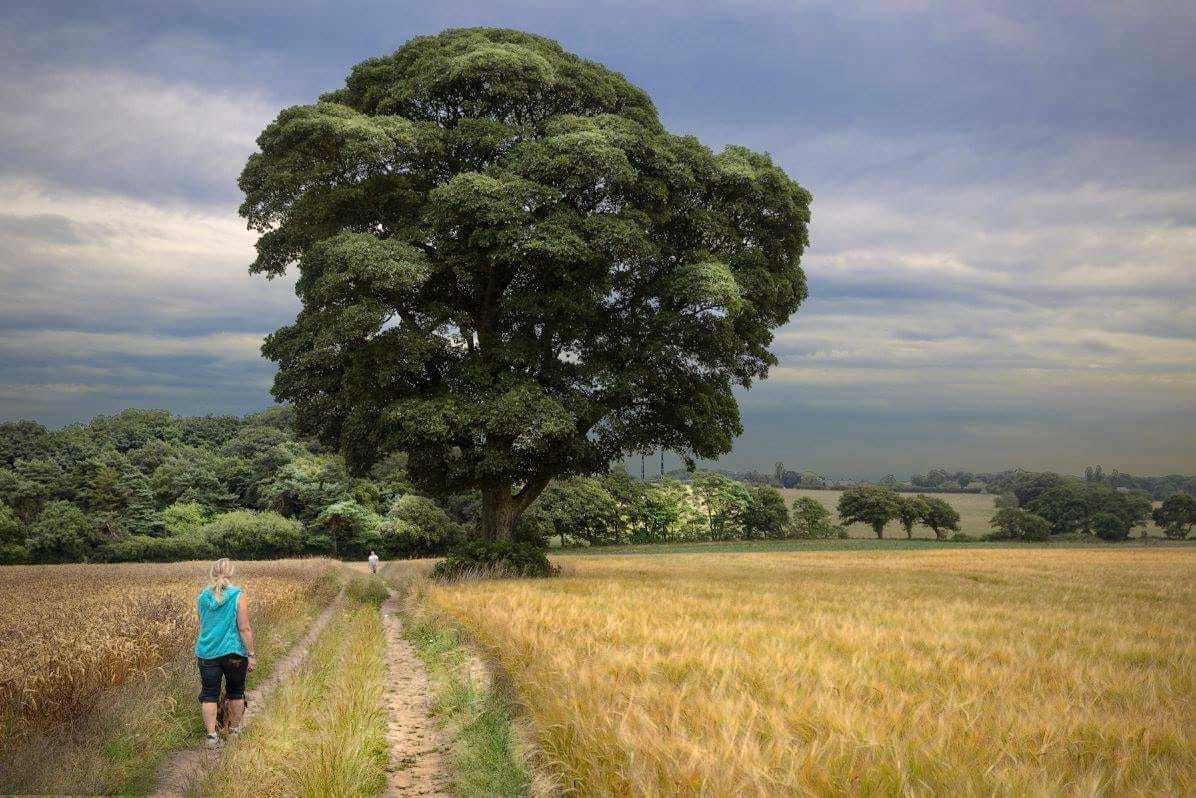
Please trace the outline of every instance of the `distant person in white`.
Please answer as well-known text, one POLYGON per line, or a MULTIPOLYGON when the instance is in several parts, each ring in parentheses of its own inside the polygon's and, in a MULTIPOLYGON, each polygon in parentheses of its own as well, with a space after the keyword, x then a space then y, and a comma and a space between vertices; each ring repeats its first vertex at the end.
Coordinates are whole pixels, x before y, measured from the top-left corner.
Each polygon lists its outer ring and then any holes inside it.
POLYGON ((376 574, 378 569, 379 557, 372 549, 368 557, 369 566, 372 574, 376 574))

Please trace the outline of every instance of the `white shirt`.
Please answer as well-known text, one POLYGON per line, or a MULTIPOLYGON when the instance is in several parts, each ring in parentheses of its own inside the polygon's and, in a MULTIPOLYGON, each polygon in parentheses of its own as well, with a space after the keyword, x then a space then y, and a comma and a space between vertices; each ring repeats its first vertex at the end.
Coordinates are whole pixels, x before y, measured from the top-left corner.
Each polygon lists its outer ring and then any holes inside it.
POLYGON ((376 554, 371 554, 368 558, 369 563, 372 565, 377 565, 379 559, 376 554))

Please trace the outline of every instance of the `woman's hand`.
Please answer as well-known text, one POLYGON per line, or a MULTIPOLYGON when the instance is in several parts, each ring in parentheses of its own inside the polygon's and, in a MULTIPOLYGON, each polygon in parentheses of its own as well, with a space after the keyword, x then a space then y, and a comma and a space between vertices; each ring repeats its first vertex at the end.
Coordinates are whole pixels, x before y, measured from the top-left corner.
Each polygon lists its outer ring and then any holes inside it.
POLYGON ((256 664, 256 655, 252 653, 248 654, 248 658, 247 671, 254 671, 256 664))

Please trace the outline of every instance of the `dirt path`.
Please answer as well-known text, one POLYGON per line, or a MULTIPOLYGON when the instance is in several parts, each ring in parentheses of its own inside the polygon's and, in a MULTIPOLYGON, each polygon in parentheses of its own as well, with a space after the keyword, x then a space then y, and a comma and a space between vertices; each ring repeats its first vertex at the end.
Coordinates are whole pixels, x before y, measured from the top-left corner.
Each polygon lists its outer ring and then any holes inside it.
MULTIPOLYGON (((246 693, 247 703, 242 723, 246 725, 251 723, 275 688, 301 665, 311 647, 343 599, 344 593, 343 589, 335 599, 325 608, 312 624, 305 635, 293 646, 276 666, 268 677, 246 693)), ((182 750, 165 760, 159 768, 154 796, 182 796, 198 779, 218 762, 221 749, 206 749, 202 744, 182 750)))
POLYGON ((394 591, 381 607, 386 633, 389 688, 383 700, 389 714, 387 737, 392 760, 385 795, 398 796, 450 796, 450 778, 445 754, 446 744, 430 714, 431 685, 426 669, 402 634, 402 622, 398 613, 398 602, 394 591))

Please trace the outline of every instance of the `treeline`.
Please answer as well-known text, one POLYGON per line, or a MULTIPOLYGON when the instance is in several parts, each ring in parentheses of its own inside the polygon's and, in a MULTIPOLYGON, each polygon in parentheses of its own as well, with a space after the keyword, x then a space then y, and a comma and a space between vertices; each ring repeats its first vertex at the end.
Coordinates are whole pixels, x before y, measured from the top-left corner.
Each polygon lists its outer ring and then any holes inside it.
POLYGON ((53 431, 31 421, 0 424, 0 562, 159 561, 210 557, 217 553, 246 559, 313 554, 360 557, 373 547, 386 557, 440 553, 462 537, 463 526, 470 521, 468 501, 439 503, 412 493, 401 456, 382 462, 366 477, 350 476, 341 458, 295 436, 290 412, 282 407, 243 417, 176 417, 165 411, 131 410, 53 431))
MULTIPOLYGON (((159 561, 226 556, 260 558, 313 554, 358 558, 372 549, 387 558, 441 555, 467 538, 480 515, 480 497, 474 493, 434 499, 415 494, 402 456, 390 457, 363 477, 349 474, 341 457, 295 435, 290 411, 277 408, 244 417, 176 417, 165 411, 132 410, 52 431, 32 421, 0 424, 0 562, 159 561)), ((666 478, 649 484, 618 469, 600 477, 580 477, 553 483, 522 517, 514 535, 518 541, 545 545, 553 537, 565 546, 759 539, 846 537, 845 525, 862 521, 882 536, 887 525, 898 524, 911 538, 916 525, 926 526, 940 538, 959 531, 959 516, 949 503, 935 497, 901 495, 891 486, 856 486, 841 495, 836 519, 817 500, 801 496, 790 507, 772 484, 749 484, 716 472, 695 472, 687 482, 666 478)), ((1093 535, 1112 540, 1124 539, 1133 527, 1152 519, 1171 538, 1187 537, 1196 523, 1196 500, 1180 492, 1152 510, 1149 492, 1112 488, 1102 479, 1084 480, 1047 473, 1007 472, 989 483, 1000 490, 991 538, 1045 539, 1053 535, 1093 535)))

